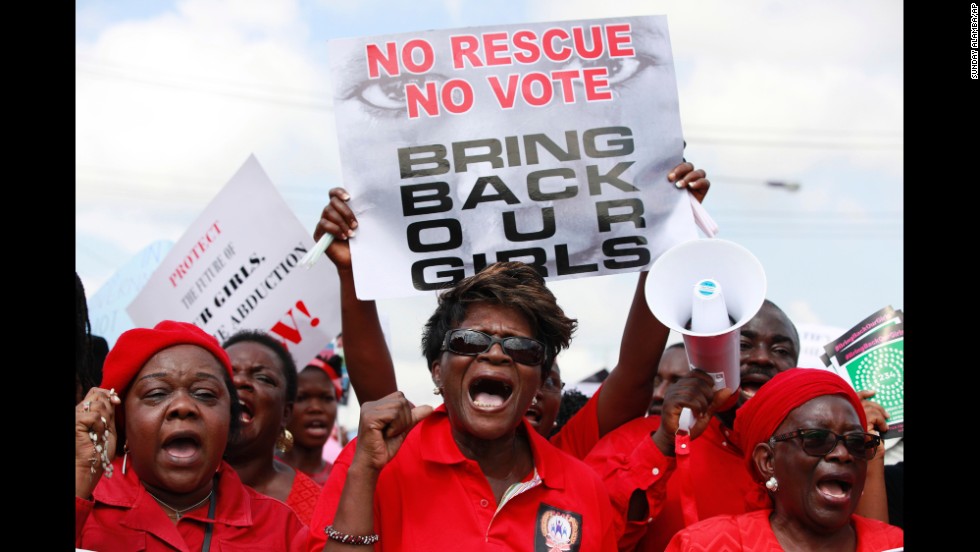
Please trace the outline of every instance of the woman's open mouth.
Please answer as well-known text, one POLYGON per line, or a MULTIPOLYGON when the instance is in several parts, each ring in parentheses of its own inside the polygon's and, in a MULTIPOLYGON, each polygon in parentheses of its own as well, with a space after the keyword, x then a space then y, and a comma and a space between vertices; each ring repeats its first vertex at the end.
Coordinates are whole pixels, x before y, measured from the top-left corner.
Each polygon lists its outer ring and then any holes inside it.
POLYGON ((525 414, 525 418, 530 422, 533 427, 537 427, 540 423, 543 416, 543 412, 541 410, 538 406, 531 406, 525 414))
POLYGON ((469 385, 469 396, 472 404, 477 410, 491 411, 499 409, 509 400, 513 393, 513 387, 509 381, 483 376, 473 378, 469 385))
POLYGON ((823 499, 834 504, 848 504, 851 498, 851 494, 854 484, 853 478, 847 475, 832 475, 820 479, 816 484, 816 490, 823 499))
POLYGON ((242 423, 247 425, 251 423, 253 418, 253 410, 251 405, 243 400, 239 400, 242 409, 240 418, 242 423))
POLYGON ((327 424, 325 420, 311 420, 303 426, 307 434, 314 437, 327 437, 331 429, 327 424))
POLYGON ((188 432, 179 432, 168 436, 164 441, 161 448, 172 460, 178 463, 187 463, 194 460, 201 452, 201 438, 196 434, 188 432))
POLYGON ((760 388, 772 378, 758 374, 756 374, 740 378, 740 390, 743 400, 747 400, 753 397, 760 388))

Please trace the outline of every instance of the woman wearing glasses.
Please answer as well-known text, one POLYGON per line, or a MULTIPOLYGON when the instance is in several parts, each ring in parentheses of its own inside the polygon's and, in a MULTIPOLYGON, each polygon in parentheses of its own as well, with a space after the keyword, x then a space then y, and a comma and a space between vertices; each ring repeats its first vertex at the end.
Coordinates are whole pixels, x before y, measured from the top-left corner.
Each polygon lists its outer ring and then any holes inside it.
MULTIPOLYGON (((600 438, 628 421, 645 415, 661 355, 666 344, 669 330, 650 313, 646 305, 644 287, 647 272, 642 272, 639 277, 620 347, 619 361, 600 388, 558 433, 554 431, 564 385, 556 362, 526 414, 532 426, 557 447, 582 460, 600 438)), ((316 239, 329 232, 336 239, 325 252, 337 268, 340 285, 342 326, 358 330, 346 338, 346 362, 349 369, 350 382, 360 403, 381 398, 397 389, 394 368, 380 324, 374 301, 357 299, 347 239, 355 236, 359 222, 347 203, 351 196, 342 188, 332 188, 329 193, 330 201, 324 209, 314 235, 316 239)), ((682 162, 669 171, 668 178, 677 188, 689 191, 702 202, 711 186, 705 172, 689 162, 682 162)), ((342 466, 345 461, 343 454, 337 460, 342 466)))
MULTIPOLYGON (((471 498, 479 504, 479 516, 469 516, 483 527, 460 529, 493 541, 492 533, 504 533, 499 528, 511 507, 494 516, 507 481, 516 482, 535 473, 524 468, 537 467, 542 458, 552 457, 553 451, 533 453, 533 467, 528 462, 528 445, 538 440, 526 437, 529 426, 543 437, 550 435, 560 402, 561 383, 557 373, 548 373, 560 348, 567 347, 574 321, 568 330, 543 324, 545 311, 559 309, 540 276, 528 266, 509 263, 526 281, 518 287, 489 268, 457 285, 446 296, 424 332, 423 344, 437 394, 443 394, 445 405, 439 410, 454 420, 454 429, 472 422, 475 428, 506 421, 507 433, 492 437, 493 443, 502 437, 511 449, 506 457, 500 456, 494 460, 520 459, 521 464, 507 465, 506 473, 496 473, 495 467, 478 460, 483 480, 467 486, 494 492, 492 497, 471 498), (469 371, 468 365, 481 366, 487 355, 502 355, 516 365, 531 363, 537 382, 532 389, 523 378, 512 382, 493 377, 466 380, 476 386, 462 391, 448 361, 451 357, 469 358, 460 370, 469 371), (529 337, 546 345, 546 356, 538 360, 537 346, 526 340, 493 341, 492 337, 529 337), (529 423, 508 418, 518 406, 529 423), (471 326, 468 318, 479 315, 486 328, 471 326), (510 325, 522 329, 515 335, 506 334, 510 325), (475 330, 479 332, 453 332, 449 330, 475 330), (538 417, 533 415, 535 407, 541 409, 538 417)), ((370 413, 368 402, 384 398, 397 389, 391 357, 382 333, 374 301, 357 300, 347 240, 355 235, 357 220, 347 203, 350 197, 342 188, 334 188, 314 233, 315 240, 330 232, 336 239, 326 252, 337 269, 340 282, 341 311, 351 385, 362 402, 362 424, 358 435, 364 435, 366 415, 370 413)), ((632 341, 632 346, 622 347, 620 362, 604 386, 605 406, 594 399, 569 423, 574 429, 560 433, 577 436, 565 439, 559 448, 581 459, 603 434, 647 410, 653 379, 649 366, 656 366, 668 332, 647 310, 640 279, 623 342, 632 341)), ((338 458, 318 502, 311 524, 311 550, 322 550, 331 529, 334 540, 345 538, 336 532, 341 525, 341 495, 353 493, 345 478, 354 472, 353 449, 349 446, 338 458)), ((599 527, 591 521, 592 529, 580 532, 574 515, 566 522, 558 516, 552 525, 537 523, 538 533, 528 530, 511 534, 520 550, 532 546, 530 538, 542 537, 550 529, 568 534, 554 536, 550 542, 562 545, 599 537, 599 527)), ((679 188, 688 188, 701 200, 710 186, 703 170, 695 170, 691 163, 683 163, 672 170, 671 178, 679 188)), ((469 437, 455 430, 456 443, 445 447, 463 454, 496 454, 477 433, 478 447, 465 442, 469 437)), ((543 509, 526 516, 532 524, 554 517, 554 510, 543 509)), ((420 493, 426 495, 446 485, 437 482, 420 493)), ((427 531, 446 534, 445 528, 428 526, 427 531)), ((364 489, 360 504, 372 498, 372 493, 364 489)), ((445 543, 457 547, 459 539, 449 538, 445 543)), ((377 470, 393 455, 393 451, 376 466, 377 470)), ((589 471, 585 480, 590 486, 594 475, 589 471)), ((402 411, 403 420, 412 420, 408 411, 402 411)), ((398 435, 389 427, 385 436, 398 435)), ((367 531, 374 527, 369 523, 363 525, 367 531)), ((359 521, 371 518, 353 517, 359 521)))
POLYGON ((868 421, 860 398, 842 378, 827 370, 798 368, 780 373, 759 389, 755 396, 737 411, 735 430, 746 456, 746 465, 762 492, 771 502, 772 507, 735 516, 718 516, 704 520, 681 531, 672 539, 667 551, 726 550, 831 550, 869 552, 903 548, 904 534, 900 528, 854 514, 865 486, 869 461, 879 452, 880 436, 866 432, 868 421))
POLYGON ((432 380, 445 402, 433 411, 428 405, 414 408, 399 391, 362 406, 357 446, 332 524, 326 527, 326 549, 344 549, 343 545, 378 543, 381 549, 415 550, 478 549, 490 543, 510 550, 548 548, 615 551, 616 534, 611 506, 599 477, 583 463, 555 449, 523 418, 559 350, 568 346, 576 321, 566 316, 536 270, 522 263, 495 263, 442 293, 423 331, 422 347, 431 370, 432 380))

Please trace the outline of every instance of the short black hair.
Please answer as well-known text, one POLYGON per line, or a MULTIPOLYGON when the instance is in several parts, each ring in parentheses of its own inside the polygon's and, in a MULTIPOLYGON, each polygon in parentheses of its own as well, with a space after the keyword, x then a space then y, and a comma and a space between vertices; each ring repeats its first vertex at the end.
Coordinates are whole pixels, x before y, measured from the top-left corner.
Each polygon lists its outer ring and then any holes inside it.
POLYGON ((344 359, 339 355, 333 355, 325 361, 330 367, 334 369, 335 373, 339 376, 341 375, 342 367, 343 369, 344 359))
POLYGON ((556 418, 556 424, 548 438, 558 433, 561 429, 588 401, 589 397, 584 394, 577 389, 573 388, 565 391, 562 396, 556 418))

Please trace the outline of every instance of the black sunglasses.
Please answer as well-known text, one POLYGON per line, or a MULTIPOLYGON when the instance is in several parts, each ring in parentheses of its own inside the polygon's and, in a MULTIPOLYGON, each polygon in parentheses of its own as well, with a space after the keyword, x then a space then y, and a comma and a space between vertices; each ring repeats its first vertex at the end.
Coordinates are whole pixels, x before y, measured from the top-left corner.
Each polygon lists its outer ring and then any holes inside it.
POLYGON ((870 460, 875 456, 881 441, 880 436, 874 434, 858 432, 841 435, 827 429, 797 429, 796 431, 771 437, 769 441, 772 447, 777 442, 797 438, 801 439, 803 451, 812 456, 824 456, 832 451, 836 447, 838 442, 843 441, 846 448, 853 456, 866 460, 870 460))
POLYGON ((516 362, 528 365, 537 365, 543 363, 545 355, 545 345, 532 338, 515 336, 500 338, 473 329, 456 329, 448 332, 445 337, 441 350, 461 355, 474 356, 486 352, 496 343, 500 343, 504 352, 516 362))

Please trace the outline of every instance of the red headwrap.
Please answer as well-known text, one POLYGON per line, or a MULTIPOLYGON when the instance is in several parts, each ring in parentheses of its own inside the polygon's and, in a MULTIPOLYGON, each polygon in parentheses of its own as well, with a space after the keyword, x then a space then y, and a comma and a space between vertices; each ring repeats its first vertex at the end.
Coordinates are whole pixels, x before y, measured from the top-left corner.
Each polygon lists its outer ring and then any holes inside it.
POLYGON ((103 367, 103 377, 100 387, 107 389, 113 389, 122 396, 133 379, 151 357, 162 350, 177 345, 186 344, 197 345, 209 351, 219 360, 230 376, 233 376, 232 365, 227 354, 215 338, 193 324, 166 320, 156 325, 153 329, 139 328, 129 330, 120 335, 114 346, 106 357, 103 367))
POLYGON ((751 475, 758 481, 759 477, 752 465, 752 452, 756 444, 767 442, 779 426, 792 411, 812 399, 827 395, 841 395, 848 399, 859 417, 862 429, 867 427, 866 415, 860 399, 852 387, 840 376, 828 370, 812 368, 794 368, 778 374, 759 388, 756 394, 737 410, 734 426, 736 442, 744 452, 747 465, 751 475))
POLYGON ((343 393, 341 382, 341 378, 332 367, 319 356, 317 356, 308 362, 305 368, 311 366, 317 367, 325 372, 333 385, 335 390, 336 397, 339 401, 343 393))

